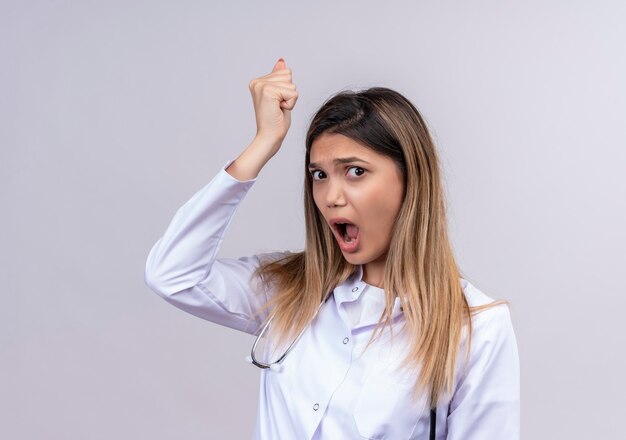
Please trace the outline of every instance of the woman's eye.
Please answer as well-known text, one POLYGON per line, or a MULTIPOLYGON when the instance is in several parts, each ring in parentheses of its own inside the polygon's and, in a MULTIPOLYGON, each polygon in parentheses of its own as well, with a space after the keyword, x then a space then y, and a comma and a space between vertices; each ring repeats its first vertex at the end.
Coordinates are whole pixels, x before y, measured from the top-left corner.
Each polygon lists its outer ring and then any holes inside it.
POLYGON ((349 167, 350 170, 355 169, 353 170, 361 171, 356 173, 356 177, 361 176, 365 171, 364 169, 359 167, 353 166, 354 167, 349 167))
MULTIPOLYGON (((325 178, 325 174, 323 171, 319 170, 312 170, 311 173, 313 180, 320 180, 324 178, 325 178), (320 173, 321 174, 316 174, 316 173, 320 173)), ((348 171, 354 169, 356 173, 351 176, 355 177, 359 177, 364 174, 365 170, 362 168, 354 166, 348 167, 348 171)))
POLYGON ((318 173, 318 172, 323 174, 323 172, 319 170, 313 170, 311 173, 311 174, 313 178, 313 180, 318 180, 320 179, 316 179, 316 173, 318 173))

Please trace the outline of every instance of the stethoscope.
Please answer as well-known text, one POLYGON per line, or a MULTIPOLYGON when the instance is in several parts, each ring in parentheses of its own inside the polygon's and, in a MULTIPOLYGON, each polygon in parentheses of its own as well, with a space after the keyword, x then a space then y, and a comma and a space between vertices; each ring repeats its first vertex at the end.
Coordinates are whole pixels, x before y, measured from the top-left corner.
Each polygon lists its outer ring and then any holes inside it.
MULTIPOLYGON (((282 362, 308 328, 309 326, 304 327, 303 329, 285 351, 276 361, 269 364, 258 361, 255 356, 256 348, 260 340, 273 320, 275 315, 272 315, 263 328, 257 337, 251 349, 250 355, 246 357, 246 361, 262 369, 270 369, 277 372, 282 370, 282 362)), ((319 306, 310 322, 311 322, 316 318, 319 311, 328 299, 330 297, 328 296, 319 306)))
MULTIPOLYGON (((282 371, 282 366, 281 364, 288 354, 293 348, 310 325, 305 327, 288 347, 282 355, 274 362, 267 364, 256 359, 255 354, 256 347, 274 318, 275 315, 272 315, 256 338, 252 346, 250 355, 246 356, 246 361, 262 369, 270 369, 277 372, 282 371)), ((436 426, 436 407, 430 409, 430 429, 429 440, 435 440, 436 426)), ((330 296, 327 296, 325 300, 319 306, 310 322, 312 322, 317 316, 322 306, 323 306, 330 296)))

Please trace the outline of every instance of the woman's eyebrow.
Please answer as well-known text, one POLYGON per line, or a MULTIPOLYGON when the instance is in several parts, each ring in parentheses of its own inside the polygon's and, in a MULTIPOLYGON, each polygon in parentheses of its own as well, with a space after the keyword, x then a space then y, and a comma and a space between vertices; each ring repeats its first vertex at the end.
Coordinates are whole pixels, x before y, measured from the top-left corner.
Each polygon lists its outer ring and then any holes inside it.
MULTIPOLYGON (((362 162, 368 164, 369 164, 369 162, 354 156, 350 157, 342 158, 337 158, 333 160, 334 165, 353 162, 362 162)), ((313 162, 308 163, 308 168, 313 168, 320 167, 320 164, 313 162)))

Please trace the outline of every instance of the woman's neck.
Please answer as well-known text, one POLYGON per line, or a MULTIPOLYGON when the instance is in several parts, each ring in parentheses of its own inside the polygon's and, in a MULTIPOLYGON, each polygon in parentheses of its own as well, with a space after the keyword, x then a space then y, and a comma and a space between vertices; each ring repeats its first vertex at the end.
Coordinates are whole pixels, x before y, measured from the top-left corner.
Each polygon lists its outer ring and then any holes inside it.
POLYGON ((368 284, 382 289, 384 282, 384 261, 373 261, 368 263, 363 264, 363 281, 368 284))

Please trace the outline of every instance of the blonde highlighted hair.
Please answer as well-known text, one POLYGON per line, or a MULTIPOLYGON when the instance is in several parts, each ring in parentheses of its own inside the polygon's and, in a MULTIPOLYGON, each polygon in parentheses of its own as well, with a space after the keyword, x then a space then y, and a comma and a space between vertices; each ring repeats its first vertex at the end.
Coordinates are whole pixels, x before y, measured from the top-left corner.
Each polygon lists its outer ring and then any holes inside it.
POLYGON ((330 228, 315 205, 312 190, 312 179, 308 169, 312 144, 322 133, 338 133, 354 140, 378 153, 389 157, 396 163, 404 178, 405 196, 394 226, 384 271, 385 310, 370 339, 368 346, 379 337, 387 326, 393 327, 392 310, 397 295, 400 300, 405 320, 404 330, 410 335, 410 348, 403 365, 419 370, 414 389, 414 398, 427 391, 430 408, 435 407, 444 394, 452 396, 458 354, 463 328, 467 325, 468 341, 465 362, 469 358, 472 329, 472 314, 507 301, 497 301, 478 307, 469 307, 460 282, 460 273, 455 260, 448 236, 443 185, 437 152, 423 118, 410 101, 396 91, 382 87, 373 87, 362 91, 342 91, 329 98, 312 118, 306 137, 304 204, 306 227, 306 242, 304 251, 290 254, 279 260, 262 264, 255 273, 268 288, 270 284, 275 293, 260 311, 270 308, 274 317, 269 334, 280 345, 295 337, 311 322, 321 302, 325 301, 336 286, 346 280, 357 268, 345 260, 330 228))

